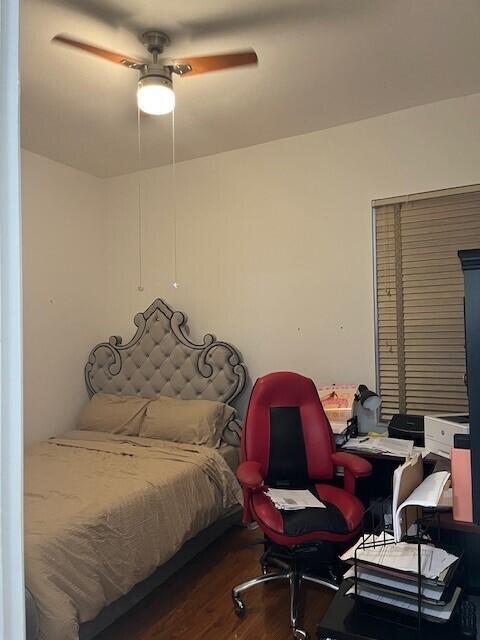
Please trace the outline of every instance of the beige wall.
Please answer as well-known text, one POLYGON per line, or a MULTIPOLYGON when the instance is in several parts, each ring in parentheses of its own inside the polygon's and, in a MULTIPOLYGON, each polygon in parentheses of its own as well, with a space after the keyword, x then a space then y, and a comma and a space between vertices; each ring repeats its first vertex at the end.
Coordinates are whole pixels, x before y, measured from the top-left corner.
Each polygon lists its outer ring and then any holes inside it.
POLYGON ((182 163, 177 166, 176 193, 178 217, 178 291, 172 288, 172 197, 170 169, 163 168, 142 172, 144 293, 138 292, 137 174, 108 180, 108 302, 105 306, 111 333, 119 333, 126 339, 133 334, 132 316, 158 296, 188 313, 195 338, 209 330, 239 346, 253 378, 276 369, 298 370, 320 382, 362 382, 373 384, 375 378, 371 211, 371 199, 480 182, 480 94, 428 105, 332 129, 182 163))
POLYGON ((83 367, 91 347, 103 337, 101 312, 104 306, 105 280, 105 247, 104 185, 101 180, 46 159, 25 150, 22 154, 24 320, 24 374, 25 440, 27 444, 44 438, 72 427, 86 395, 83 379, 83 367))
POLYGON ((159 297, 188 313, 194 340, 209 330, 240 347, 253 379, 271 370, 292 369, 313 377, 317 382, 375 382, 371 210, 371 199, 480 182, 480 94, 404 111, 332 129, 178 164, 175 193, 178 216, 178 291, 173 288, 172 174, 168 167, 143 172, 140 177, 142 183, 144 292, 138 292, 138 173, 104 181, 27 152, 23 153, 24 284, 25 344, 25 441, 32 442, 72 427, 86 395, 82 367, 92 345, 114 333, 129 339, 133 333, 133 315, 159 297))

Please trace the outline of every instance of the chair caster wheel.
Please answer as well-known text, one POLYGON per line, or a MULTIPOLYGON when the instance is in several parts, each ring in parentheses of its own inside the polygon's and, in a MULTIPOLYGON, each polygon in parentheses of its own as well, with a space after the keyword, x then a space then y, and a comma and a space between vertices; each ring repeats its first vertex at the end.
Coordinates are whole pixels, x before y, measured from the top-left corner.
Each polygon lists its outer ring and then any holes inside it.
POLYGON ((294 629, 293 632, 293 636, 294 640, 308 640, 309 638, 307 632, 301 629, 294 629))
POLYGON ((239 598, 233 597, 234 607, 235 614, 241 619, 245 618, 246 612, 246 608, 244 603, 239 598))

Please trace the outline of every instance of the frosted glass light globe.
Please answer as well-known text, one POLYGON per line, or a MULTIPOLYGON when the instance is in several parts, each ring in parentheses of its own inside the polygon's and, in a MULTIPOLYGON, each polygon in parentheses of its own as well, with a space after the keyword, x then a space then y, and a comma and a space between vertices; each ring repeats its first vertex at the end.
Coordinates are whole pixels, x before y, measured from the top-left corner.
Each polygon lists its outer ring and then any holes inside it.
POLYGON ((148 114, 155 115, 163 115, 173 112, 175 105, 175 95, 170 82, 161 76, 149 76, 139 79, 137 93, 137 102, 139 109, 148 114))

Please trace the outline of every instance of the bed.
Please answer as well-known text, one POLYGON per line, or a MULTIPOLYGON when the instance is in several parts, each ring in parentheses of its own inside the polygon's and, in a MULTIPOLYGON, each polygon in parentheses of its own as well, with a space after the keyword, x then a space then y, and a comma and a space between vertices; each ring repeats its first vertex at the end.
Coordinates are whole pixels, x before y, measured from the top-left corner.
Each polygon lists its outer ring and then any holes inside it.
MULTIPOLYGON (((233 473, 237 464, 241 425, 233 413, 224 426, 220 446, 216 447, 171 442, 134 435, 74 430, 28 448, 26 453, 25 554, 29 637, 44 640, 90 640, 170 576, 231 526, 240 521, 241 494, 233 473)), ((92 348, 85 369, 85 380, 90 396, 109 394, 155 399, 212 400, 232 406, 245 387, 247 371, 236 348, 207 334, 200 345, 190 341, 185 316, 158 298, 146 311, 135 316, 136 333, 130 342, 123 346, 121 338, 115 337, 92 348)))

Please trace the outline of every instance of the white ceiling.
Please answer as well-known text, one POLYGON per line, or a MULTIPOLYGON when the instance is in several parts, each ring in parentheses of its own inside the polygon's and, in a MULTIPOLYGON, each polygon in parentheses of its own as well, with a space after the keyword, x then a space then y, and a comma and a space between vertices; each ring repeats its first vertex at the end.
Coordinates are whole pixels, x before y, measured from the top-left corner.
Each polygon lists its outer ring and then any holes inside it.
MULTIPOLYGON (((22 145, 27 149, 99 176, 113 176, 138 169, 135 96, 137 73, 82 52, 51 44, 50 39, 59 32, 126 54, 145 54, 137 34, 149 28, 161 28, 173 37, 167 55, 196 55, 253 47, 259 55, 259 66, 176 79, 176 148, 179 161, 295 135, 451 97, 480 92, 480 2, 476 0, 128 0, 22 0, 22 145)), ((143 116, 142 121, 142 167, 154 167, 171 162, 171 117, 143 116)))

